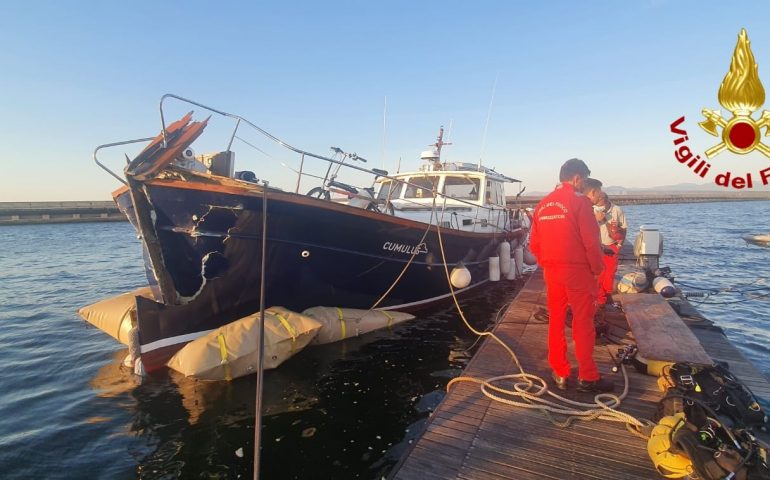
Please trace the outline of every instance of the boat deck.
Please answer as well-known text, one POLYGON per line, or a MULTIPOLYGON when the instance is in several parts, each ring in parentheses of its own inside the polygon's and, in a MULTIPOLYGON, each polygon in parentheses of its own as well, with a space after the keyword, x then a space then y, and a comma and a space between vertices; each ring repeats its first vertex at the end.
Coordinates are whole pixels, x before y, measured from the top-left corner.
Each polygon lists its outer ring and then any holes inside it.
MULTIPOLYGON (((487 398, 475 383, 462 382, 454 385, 432 416, 422 436, 392 473, 391 478, 402 480, 459 479, 475 480, 544 478, 561 479, 607 478, 648 479, 660 478, 647 454, 647 441, 628 432, 624 424, 599 420, 578 422, 567 428, 556 427, 539 411, 510 406, 487 398)), ((547 331, 544 283, 541 271, 536 271, 529 279, 493 330, 495 334, 513 348, 526 371, 550 380, 550 368, 547 362, 547 331)), ((770 399, 770 382, 728 340, 723 333, 685 302, 680 302, 675 308, 712 358, 729 362, 732 371, 750 387, 759 398, 770 399)), ((630 391, 619 409, 638 418, 653 418, 661 394, 654 378, 628 368, 630 391)), ((487 338, 467 366, 464 375, 485 378, 519 372, 508 353, 492 339, 487 338)), ((617 350, 616 346, 596 346, 594 355, 604 376, 615 381, 618 395, 623 387, 622 373, 611 374, 613 362, 609 349, 617 350)), ((573 385, 563 396, 583 402, 591 402, 594 395, 576 392, 573 385)), ((606 320, 611 325, 621 325, 625 320, 621 312, 606 320)), ((627 249, 624 261, 629 262, 627 249)))

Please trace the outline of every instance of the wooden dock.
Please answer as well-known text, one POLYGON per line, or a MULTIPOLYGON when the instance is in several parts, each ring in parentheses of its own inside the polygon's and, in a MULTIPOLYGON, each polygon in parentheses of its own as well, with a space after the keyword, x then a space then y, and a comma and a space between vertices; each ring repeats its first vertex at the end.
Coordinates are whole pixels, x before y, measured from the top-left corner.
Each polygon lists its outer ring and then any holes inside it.
MULTIPOLYGON (((548 479, 653 479, 660 478, 648 456, 646 440, 628 432, 623 424, 599 420, 577 422, 566 428, 556 427, 539 411, 510 406, 487 398, 476 383, 462 382, 454 385, 431 417, 425 431, 390 475, 397 480, 465 479, 470 480, 548 479)), ((550 381, 550 368, 547 361, 547 331, 544 284, 541 271, 536 271, 529 279, 493 330, 496 335, 513 348, 525 370, 550 381)), ((727 339, 724 334, 685 302, 680 301, 680 315, 713 359, 728 361, 731 369, 759 398, 770 399, 770 382, 727 339)), ((630 391, 618 409, 639 418, 652 419, 662 394, 656 385, 656 378, 628 368, 630 391)), ((464 375, 485 378, 519 372, 508 354, 494 339, 487 338, 467 366, 464 375)), ((596 346, 594 356, 604 377, 615 380, 617 395, 623 391, 622 373, 611 374, 613 362, 609 349, 617 350, 617 346, 596 346)), ((563 396, 583 402, 591 402, 594 395, 576 392, 573 374, 571 387, 563 396)), ((570 354, 575 364, 571 345, 570 354)))

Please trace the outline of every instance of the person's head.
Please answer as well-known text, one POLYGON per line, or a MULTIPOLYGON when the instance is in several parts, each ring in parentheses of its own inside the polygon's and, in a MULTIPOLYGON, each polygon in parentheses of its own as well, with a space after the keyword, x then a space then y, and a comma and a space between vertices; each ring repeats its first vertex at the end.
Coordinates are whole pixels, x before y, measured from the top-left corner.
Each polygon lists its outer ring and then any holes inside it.
POLYGON ((601 189, 603 184, 602 182, 594 178, 587 178, 583 183, 583 187, 582 191, 589 199, 594 205, 597 205, 601 196, 603 193, 601 189))
POLYGON ((601 206, 605 206, 609 205, 609 199, 607 193, 603 192, 601 192, 596 203, 596 205, 601 206))
POLYGON ((582 160, 575 158, 566 161, 561 167, 559 177, 560 182, 571 184, 577 190, 582 190, 584 180, 590 175, 590 171, 586 165, 582 160))

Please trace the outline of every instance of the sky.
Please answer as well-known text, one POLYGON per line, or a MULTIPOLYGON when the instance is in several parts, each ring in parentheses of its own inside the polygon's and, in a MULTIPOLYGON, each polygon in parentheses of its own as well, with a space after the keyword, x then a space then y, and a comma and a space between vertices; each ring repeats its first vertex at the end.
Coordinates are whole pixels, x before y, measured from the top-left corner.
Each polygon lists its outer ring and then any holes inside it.
MULTIPOLYGON (((158 102, 163 94, 173 93, 244 117, 297 148, 325 155, 333 145, 368 159, 364 166, 404 171, 417 169, 420 155, 444 125, 452 145, 444 148, 444 159, 481 163, 523 181, 529 191, 549 191, 558 180, 558 167, 568 158, 582 158, 605 185, 644 187, 689 182, 710 183, 721 170, 744 175, 767 168, 769 160, 756 152, 741 156, 725 152, 712 159, 712 171, 704 180, 676 161, 670 124, 683 114, 692 150, 702 152, 720 141, 700 130, 701 108, 720 109, 716 93, 728 68, 740 28, 747 29, 761 78, 770 89, 770 4, 760 2, 648 1, 607 2, 441 1, 338 2, 170 1, 96 2, 4 1, 0 5, 0 201, 107 200, 120 183, 94 164, 92 154, 97 145, 159 134, 158 102)), ((295 189, 299 155, 261 148, 267 155, 235 139, 237 170, 251 170, 277 187, 295 189)), ((226 149, 233 122, 216 116, 194 148, 200 153, 226 149)), ((118 172, 138 148, 113 149, 101 152, 99 158, 118 172)), ((192 108, 198 120, 208 112, 169 101, 164 113, 173 120, 192 108)), ((258 147, 258 136, 239 128, 239 136, 258 147)), ((322 173, 325 166, 307 163, 305 171, 322 173)), ((301 191, 315 186, 305 178, 301 191)))

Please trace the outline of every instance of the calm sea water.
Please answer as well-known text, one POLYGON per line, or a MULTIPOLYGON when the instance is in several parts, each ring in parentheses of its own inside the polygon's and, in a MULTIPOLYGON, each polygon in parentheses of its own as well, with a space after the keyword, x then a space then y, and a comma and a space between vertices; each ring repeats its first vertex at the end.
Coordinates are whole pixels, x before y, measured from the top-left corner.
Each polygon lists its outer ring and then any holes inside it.
MULTIPOLYGON (((129 223, 0 227, 0 367, 0 470, 3 478, 247 478, 251 476, 255 395, 255 378, 244 378, 231 382, 196 382, 167 371, 140 381, 119 367, 126 348, 77 317, 76 308, 145 284, 140 247, 129 223)), ((476 340, 467 332, 452 308, 436 309, 389 332, 378 332, 337 344, 308 348, 265 377, 262 471, 264 478, 379 478, 391 469, 442 397, 445 384, 469 361, 467 350, 476 340)), ((663 265, 671 266, 679 280, 706 288, 741 287, 766 277, 770 249, 746 246, 739 235, 751 231, 770 231, 769 201, 625 207, 633 231, 643 224, 660 226, 666 238, 663 265)), ((739 302, 701 306, 701 311, 725 329, 728 335, 766 374, 770 374, 770 328, 770 302, 724 293, 711 298, 709 302, 739 302)), ((512 284, 500 284, 462 303, 477 328, 487 326, 512 293, 512 284)))

